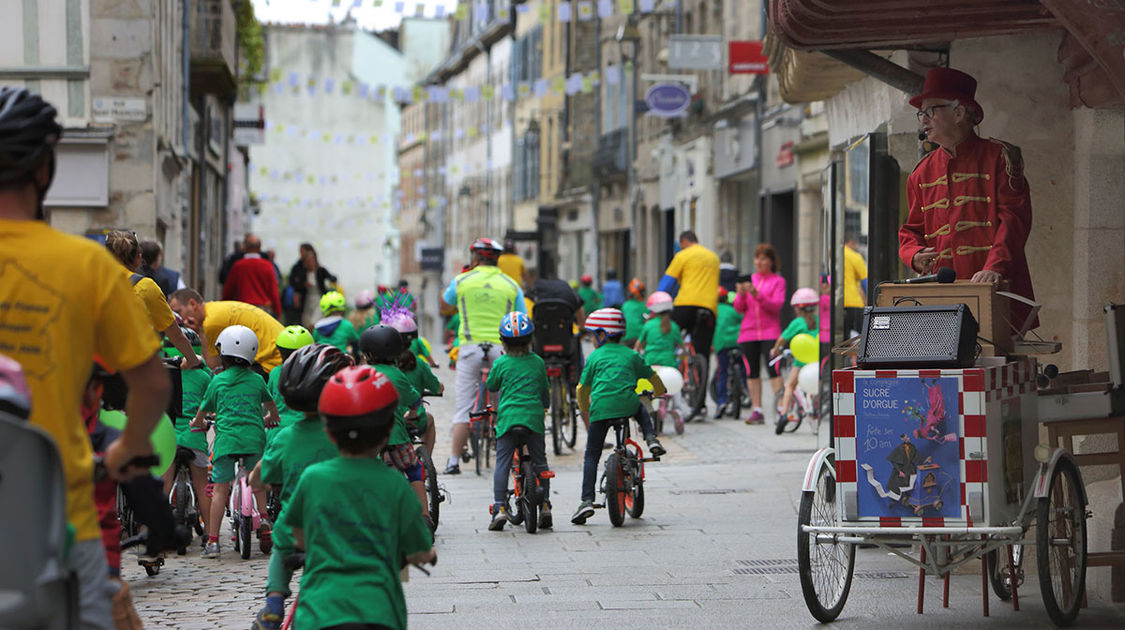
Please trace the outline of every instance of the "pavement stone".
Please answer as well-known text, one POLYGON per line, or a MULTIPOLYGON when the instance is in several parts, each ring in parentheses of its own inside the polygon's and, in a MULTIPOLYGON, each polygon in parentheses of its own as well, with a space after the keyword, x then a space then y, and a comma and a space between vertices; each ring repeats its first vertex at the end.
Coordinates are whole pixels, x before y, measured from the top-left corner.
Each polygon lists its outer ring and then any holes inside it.
MULTIPOLYGON (((415 571, 404 586, 412 628, 448 630, 532 625, 541 629, 620 626, 726 628, 811 628, 819 625, 805 608, 796 570, 795 530, 802 476, 818 440, 808 428, 776 437, 770 424, 749 426, 739 421, 727 419, 688 423, 684 436, 662 436, 668 455, 646 467, 646 510, 642 519, 628 519, 622 528, 612 528, 603 509, 583 526, 570 525, 569 516, 579 497, 582 450, 547 457, 557 475, 551 486, 556 528, 532 535, 510 525, 501 533, 486 531, 491 493, 491 475, 477 476, 468 465, 461 475, 440 477, 449 498, 443 505, 436 539, 439 561, 428 577, 415 571)), ((991 618, 981 618, 979 573, 956 574, 951 580, 951 607, 941 608, 941 581, 927 577, 926 615, 915 614, 917 572, 909 565, 877 549, 859 549, 851 595, 834 627, 989 628, 1053 627, 1041 603, 1034 574, 1022 587, 1020 613, 991 596, 991 618)), ((224 534, 222 558, 203 561, 196 546, 185 557, 170 556, 159 575, 148 578, 127 553, 123 559, 124 573, 147 629, 246 628, 261 604, 268 558, 256 550, 248 562, 237 558, 224 534)), ((436 371, 450 394, 429 401, 438 429, 435 464, 441 470, 449 453, 449 421, 454 401, 452 373, 444 367, 436 371)), ((1093 600, 1079 616, 1076 628, 1125 628, 1125 608, 1093 600)), ((584 448, 584 431, 579 431, 578 448, 584 448)))

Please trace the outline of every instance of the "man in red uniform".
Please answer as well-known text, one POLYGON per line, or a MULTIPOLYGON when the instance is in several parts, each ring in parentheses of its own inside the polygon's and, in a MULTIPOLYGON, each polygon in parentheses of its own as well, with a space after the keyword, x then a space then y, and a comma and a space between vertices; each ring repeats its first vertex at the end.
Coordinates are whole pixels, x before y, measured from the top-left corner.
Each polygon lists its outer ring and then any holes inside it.
POLYGON ((223 286, 222 296, 223 300, 236 300, 256 306, 276 317, 280 315, 281 308, 277 277, 273 264, 261 256, 261 243, 258 237, 248 233, 244 240, 244 256, 234 264, 223 286))
MULTIPOLYGON (((908 220, 899 230, 899 255, 903 263, 923 275, 943 266, 954 268, 958 278, 989 284, 1007 280, 1011 292, 1034 299, 1024 248, 1031 229, 1032 215, 1029 186, 1024 176, 1020 148, 997 139, 981 139, 973 129, 983 118, 983 109, 975 100, 976 81, 969 74, 948 67, 929 70, 922 93, 911 97, 910 104, 919 109, 918 116, 927 139, 940 146, 922 159, 907 180, 908 220)), ((1012 325, 1019 331, 1031 312, 1025 304, 1012 301, 1012 325)))

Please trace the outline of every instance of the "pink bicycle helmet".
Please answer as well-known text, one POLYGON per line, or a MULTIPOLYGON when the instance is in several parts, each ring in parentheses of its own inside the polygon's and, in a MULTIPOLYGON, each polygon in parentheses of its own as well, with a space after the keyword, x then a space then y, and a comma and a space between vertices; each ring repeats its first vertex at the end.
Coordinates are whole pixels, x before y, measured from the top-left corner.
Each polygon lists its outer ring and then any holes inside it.
POLYGON ((356 295, 355 302, 355 308, 360 310, 368 308, 374 304, 375 296, 373 292, 365 289, 361 291, 356 295))
POLYGON ((819 304, 820 300, 819 294, 813 288, 800 288, 794 292, 789 303, 794 307, 809 306, 819 304))
POLYGON ((656 291, 649 296, 646 302, 646 306, 652 313, 657 314, 671 311, 673 307, 673 298, 667 292, 661 291, 656 291))
POLYGON ((24 419, 29 417, 31 405, 31 393, 20 364, 14 360, 4 355, 0 355, 0 410, 24 419))

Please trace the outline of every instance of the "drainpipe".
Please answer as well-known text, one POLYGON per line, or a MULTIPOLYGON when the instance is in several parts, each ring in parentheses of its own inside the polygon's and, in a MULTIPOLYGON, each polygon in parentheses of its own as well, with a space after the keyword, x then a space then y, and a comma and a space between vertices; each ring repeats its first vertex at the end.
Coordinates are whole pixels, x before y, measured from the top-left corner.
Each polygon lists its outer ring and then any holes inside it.
MULTIPOLYGON (((181 63, 182 67, 181 88, 181 142, 184 153, 182 157, 187 164, 188 176, 184 177, 182 182, 181 229, 181 267, 189 278, 193 278, 197 271, 194 258, 190 257, 191 245, 196 239, 191 234, 191 179, 190 172, 193 166, 190 159, 190 67, 191 51, 190 34, 191 0, 182 0, 182 46, 181 63)), ((198 283, 193 280, 192 284, 198 287, 198 283)))
MULTIPOLYGON (((595 168, 591 186, 591 217, 593 240, 592 254, 593 258, 593 271, 591 275, 595 275, 602 267, 600 259, 600 239, 599 226, 600 204, 600 190, 601 178, 595 168)), ((594 118, 595 152, 602 135, 601 118, 601 101, 600 86, 594 86, 594 118)), ((601 19, 599 15, 595 19, 595 65, 600 77, 602 56, 601 49, 601 19)))

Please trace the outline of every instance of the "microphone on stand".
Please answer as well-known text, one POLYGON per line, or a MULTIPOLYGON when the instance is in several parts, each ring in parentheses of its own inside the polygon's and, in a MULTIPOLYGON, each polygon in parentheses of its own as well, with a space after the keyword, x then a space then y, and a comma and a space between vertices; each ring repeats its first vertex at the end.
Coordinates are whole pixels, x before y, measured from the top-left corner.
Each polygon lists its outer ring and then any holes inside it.
POLYGON ((923 142, 927 140, 927 134, 923 131, 920 130, 918 133, 918 140, 923 142))
POLYGON ((936 273, 916 277, 905 280, 904 283, 908 284, 929 283, 935 282, 944 284, 953 283, 956 278, 956 271, 952 268, 943 266, 938 269, 936 273))

